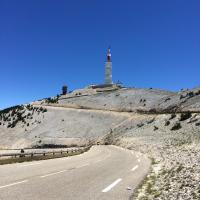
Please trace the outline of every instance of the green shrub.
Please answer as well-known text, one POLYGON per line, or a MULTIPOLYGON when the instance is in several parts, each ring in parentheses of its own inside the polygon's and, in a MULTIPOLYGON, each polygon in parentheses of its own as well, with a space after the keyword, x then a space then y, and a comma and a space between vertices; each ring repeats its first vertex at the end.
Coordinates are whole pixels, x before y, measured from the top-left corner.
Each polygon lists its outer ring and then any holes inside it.
POLYGON ((192 112, 187 112, 185 113, 181 113, 180 117, 180 121, 184 121, 188 119, 192 116, 191 113, 192 112))
POLYGON ((47 112, 47 109, 45 107, 43 110, 43 113, 47 112))
POLYGON ((57 97, 55 98, 47 98, 45 101, 45 103, 49 104, 52 103, 53 104, 54 103, 58 103, 58 98, 57 97))
POLYGON ((172 113, 169 119, 170 120, 175 118, 176 116, 176 114, 172 113))
POLYGON ((172 126, 171 130, 178 130, 182 128, 180 123, 178 122, 177 122, 172 126))
POLYGON ((167 120, 166 122, 165 120, 165 126, 168 126, 170 123, 171 122, 167 120))

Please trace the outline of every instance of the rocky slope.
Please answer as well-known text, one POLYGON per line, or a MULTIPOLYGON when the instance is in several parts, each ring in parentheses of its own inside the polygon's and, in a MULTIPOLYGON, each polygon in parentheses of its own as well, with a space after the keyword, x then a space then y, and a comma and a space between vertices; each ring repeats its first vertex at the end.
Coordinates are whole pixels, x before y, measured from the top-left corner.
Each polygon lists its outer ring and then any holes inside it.
MULTIPOLYGON (((189 90, 178 92, 178 93, 160 90, 152 89, 120 88, 95 89, 87 88, 85 89, 77 90, 69 94, 52 98, 45 99, 37 102, 33 102, 29 104, 10 108, 0 111, 0 134, 1 138, 0 145, 1 148, 11 148, 28 147, 48 143, 63 144, 70 145, 71 142, 75 145, 83 145, 87 143, 98 139, 109 133, 114 128, 125 121, 128 123, 131 120, 139 126, 141 125, 140 120, 144 118, 148 118, 156 114, 171 113, 178 113, 182 112, 191 113, 198 113, 200 106, 200 89, 189 90)), ((194 119, 196 123, 199 123, 197 119, 194 119)), ((126 129, 121 132, 125 133, 126 129)), ((177 122, 176 126, 180 126, 177 122)), ((154 125, 150 124, 151 128, 154 125)))
POLYGON ((178 114, 174 115, 170 114, 163 114, 161 115, 156 115, 136 123, 134 122, 129 122, 115 130, 115 137, 113 137, 113 143, 129 149, 136 150, 148 155, 152 160, 152 170, 151 172, 142 185, 133 197, 133 199, 142 200, 148 200, 152 199, 159 200, 166 200, 170 199, 175 200, 183 200, 200 199, 200 186, 199 182, 200 178, 200 167, 199 169, 200 161, 200 114, 194 114, 188 115, 178 114))
POLYGON ((152 171, 146 179, 143 184, 134 194, 133 198, 138 200, 163 199, 200 199, 200 186, 199 182, 200 178, 200 150, 199 146, 200 142, 200 88, 182 91, 176 93, 167 91, 152 89, 120 88, 94 89, 87 88, 75 91, 67 95, 46 99, 28 104, 28 105, 19 106, 0 111, 0 148, 16 148, 38 146, 45 144, 51 144, 73 146, 77 145, 82 146, 91 143, 114 144, 138 151, 148 155, 152 160, 152 171))
POLYGON ((98 90, 95 94, 93 90, 90 94, 88 91, 88 89, 86 95, 83 90, 80 92, 75 92, 71 95, 62 96, 58 102, 60 105, 93 109, 112 110, 116 111, 131 112, 157 113, 162 113, 183 112, 187 111, 196 112, 200 112, 200 87, 192 90, 187 90, 175 93, 176 92, 172 92, 155 89, 147 89, 125 88, 120 89, 111 91, 103 92, 98 92, 98 90))
POLYGON ((21 106, 19 110, 19 108, 14 109, 15 114, 13 114, 13 109, 6 111, 1 115, 0 136, 1 136, 0 145, 1 148, 21 148, 37 146, 41 146, 45 144, 51 144, 73 146, 82 146, 86 145, 90 142, 108 133, 111 127, 115 126, 123 121, 129 117, 129 114, 124 113, 119 115, 114 112, 98 111, 65 108, 55 107, 47 107, 47 109, 43 107, 32 106, 28 105, 29 106, 21 106))

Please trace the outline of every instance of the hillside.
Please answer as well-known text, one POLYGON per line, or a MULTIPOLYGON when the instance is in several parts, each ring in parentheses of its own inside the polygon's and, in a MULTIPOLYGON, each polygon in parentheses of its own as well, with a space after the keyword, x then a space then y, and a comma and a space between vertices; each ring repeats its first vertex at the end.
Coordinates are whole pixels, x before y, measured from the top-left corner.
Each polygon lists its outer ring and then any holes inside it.
POLYGON ((200 171, 199 167, 200 161, 200 88, 177 92, 173 92, 154 89, 118 88, 95 89, 85 88, 73 92, 69 94, 42 100, 25 105, 15 107, 0 111, 0 148, 17 148, 39 146, 46 144, 52 144, 72 146, 81 146, 98 143, 105 144, 115 144, 127 148, 135 150, 148 155, 152 160, 152 171, 134 198, 139 199, 200 199, 200 190, 199 179, 200 171))
POLYGON ((189 90, 183 91, 177 93, 155 89, 147 89, 125 88, 115 90, 111 91, 98 91, 98 90, 90 92, 89 93, 88 89, 86 95, 84 90, 76 92, 76 91, 72 94, 61 97, 58 102, 60 105, 67 106, 77 106, 83 108, 94 109, 109 110, 127 112, 134 112, 157 113, 168 113, 189 111, 194 112, 200 112, 200 87, 193 90, 189 90))
POLYGON ((32 111, 28 110, 27 106, 23 106, 22 110, 18 111, 18 113, 22 113, 22 120, 17 123, 13 128, 13 119, 18 117, 16 115, 12 116, 11 112, 4 114, 8 117, 7 121, 1 121, 2 125, 0 126, 1 144, 1 148, 16 148, 29 147, 36 146, 44 144, 59 144, 72 146, 75 145, 84 145, 88 143, 90 139, 92 140, 95 138, 101 137, 109 132, 111 127, 116 125, 124 120, 128 118, 129 115, 125 114, 118 115, 118 114, 102 111, 91 111, 76 109, 66 108, 52 107, 48 107, 47 112, 40 111, 40 107, 33 107, 38 110, 32 111))
MULTIPOLYGON (((0 112, 0 134, 2 139, 0 142, 0 148, 16 148, 36 146, 38 145, 55 143, 55 144, 78 145, 84 145, 89 142, 98 140, 107 134, 117 126, 127 120, 129 121, 133 118, 135 124, 139 124, 141 119, 148 119, 152 115, 188 112, 195 113, 199 113, 200 109, 200 89, 198 88, 192 90, 182 91, 178 93, 154 89, 119 88, 93 89, 87 88, 85 89, 77 90, 72 93, 58 97, 43 100, 24 105, 6 109, 0 112)), ((194 121, 198 124, 198 119, 194 121)), ((124 129, 121 133, 125 134, 124 129)), ((126 124, 126 128, 130 125, 126 124)))

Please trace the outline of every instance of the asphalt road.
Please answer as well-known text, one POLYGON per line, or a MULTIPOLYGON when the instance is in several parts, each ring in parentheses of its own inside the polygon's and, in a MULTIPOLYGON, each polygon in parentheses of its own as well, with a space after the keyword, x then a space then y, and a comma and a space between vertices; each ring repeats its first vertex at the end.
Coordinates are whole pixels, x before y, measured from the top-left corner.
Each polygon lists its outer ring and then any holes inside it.
POLYGON ((0 166, 0 200, 61 200, 128 200, 134 189, 141 181, 149 170, 150 162, 147 158, 138 153, 112 146, 95 146, 90 149, 90 151, 80 155, 71 157, 48 160, 13 164, 0 166))

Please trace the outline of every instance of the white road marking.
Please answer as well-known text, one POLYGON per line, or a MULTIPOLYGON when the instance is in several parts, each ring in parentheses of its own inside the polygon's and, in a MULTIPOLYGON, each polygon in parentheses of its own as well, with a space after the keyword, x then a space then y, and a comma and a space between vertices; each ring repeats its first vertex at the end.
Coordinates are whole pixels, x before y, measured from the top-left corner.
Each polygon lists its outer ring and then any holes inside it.
POLYGON ((40 178, 44 178, 50 176, 62 173, 67 171, 68 170, 63 170, 61 171, 60 171, 48 174, 41 176, 40 177, 40 178))
POLYGON ((140 162, 140 159, 138 159, 138 162, 140 162))
POLYGON ((20 184, 27 182, 28 182, 28 180, 24 180, 22 181, 9 184, 8 185, 0 186, 0 189, 12 186, 20 184))
POLYGON ((20 165, 20 167, 24 167, 28 166, 37 165, 41 164, 41 162, 39 163, 34 163, 22 165, 20 165))
POLYGON ((134 166, 131 170, 131 171, 135 171, 138 167, 138 165, 134 166))
POLYGON ((120 178, 118 179, 111 184, 109 186, 102 190, 103 193, 105 193, 112 189, 114 187, 121 181, 123 180, 120 178))

